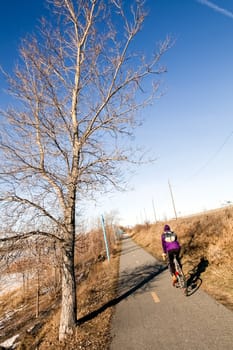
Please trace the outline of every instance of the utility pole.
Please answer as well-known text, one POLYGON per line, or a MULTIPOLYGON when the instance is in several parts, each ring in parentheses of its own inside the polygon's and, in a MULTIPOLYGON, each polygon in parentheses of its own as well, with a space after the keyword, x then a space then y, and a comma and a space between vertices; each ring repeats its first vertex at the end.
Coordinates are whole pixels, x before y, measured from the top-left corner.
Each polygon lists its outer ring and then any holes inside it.
POLYGON ((177 212, 176 211, 174 199, 172 191, 171 185, 168 179, 168 183, 170 191, 172 202, 175 215, 176 221, 177 219, 177 212))
POLYGON ((104 216, 102 214, 101 217, 102 227, 104 238, 104 239, 106 250, 108 261, 110 261, 110 256, 108 243, 106 231, 105 226, 104 216))
POLYGON ((154 214, 155 222, 157 221, 155 209, 154 202, 153 198, 152 197, 152 202, 153 210, 154 214))

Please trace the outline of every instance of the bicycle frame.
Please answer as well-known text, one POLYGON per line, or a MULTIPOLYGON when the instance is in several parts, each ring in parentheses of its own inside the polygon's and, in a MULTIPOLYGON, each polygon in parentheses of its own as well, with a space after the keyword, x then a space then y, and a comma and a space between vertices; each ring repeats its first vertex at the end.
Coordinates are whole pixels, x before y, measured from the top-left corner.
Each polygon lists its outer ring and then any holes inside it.
MULTIPOLYGON (((173 261, 175 268, 175 274, 177 278, 177 282, 175 284, 176 287, 184 290, 184 293, 187 297, 187 282, 185 276, 179 263, 178 262, 176 255, 175 253, 173 256, 173 261)), ((167 256, 168 264, 170 272, 172 275, 169 264, 169 259, 167 254, 167 256)))
POLYGON ((173 260, 175 267, 175 274, 177 278, 177 282, 176 284, 179 288, 184 289, 186 295, 187 291, 187 283, 183 272, 182 269, 177 260, 176 255, 175 254, 173 260))

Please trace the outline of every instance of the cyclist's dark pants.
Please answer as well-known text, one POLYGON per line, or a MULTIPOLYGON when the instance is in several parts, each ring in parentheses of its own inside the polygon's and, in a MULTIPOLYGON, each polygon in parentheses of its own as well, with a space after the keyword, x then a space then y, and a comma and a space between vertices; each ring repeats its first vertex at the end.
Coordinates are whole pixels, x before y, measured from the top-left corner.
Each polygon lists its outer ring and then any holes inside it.
POLYGON ((169 261, 170 271, 173 275, 175 272, 175 268, 173 260, 174 256, 175 254, 176 256, 176 258, 178 262, 181 267, 182 269, 182 267, 179 255, 180 253, 180 249, 172 249, 167 252, 169 261))

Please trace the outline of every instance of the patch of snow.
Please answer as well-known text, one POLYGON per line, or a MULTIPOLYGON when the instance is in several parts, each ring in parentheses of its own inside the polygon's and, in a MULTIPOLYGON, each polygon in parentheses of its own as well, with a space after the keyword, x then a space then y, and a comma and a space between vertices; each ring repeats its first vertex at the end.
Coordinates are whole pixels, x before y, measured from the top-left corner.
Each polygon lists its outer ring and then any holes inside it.
POLYGON ((14 344, 17 339, 18 339, 19 335, 19 334, 16 335, 8 339, 2 343, 0 345, 1 346, 7 349, 7 348, 11 348, 14 344))

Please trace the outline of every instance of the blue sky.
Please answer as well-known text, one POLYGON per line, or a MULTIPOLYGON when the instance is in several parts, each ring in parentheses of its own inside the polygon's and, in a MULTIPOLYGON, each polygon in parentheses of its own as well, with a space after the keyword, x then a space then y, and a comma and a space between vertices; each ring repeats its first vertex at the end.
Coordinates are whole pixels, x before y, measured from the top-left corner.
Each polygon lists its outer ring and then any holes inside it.
MULTIPOLYGON (((170 181, 178 216, 185 215, 222 206, 227 201, 233 201, 233 164, 232 160, 233 140, 233 62, 233 0, 217 0, 213 1, 201 0, 147 0, 147 6, 149 13, 137 42, 138 47, 146 52, 151 52, 157 42, 169 35, 175 38, 175 44, 166 54, 161 62, 167 66, 168 72, 162 78, 163 96, 155 102, 154 106, 144 111, 146 115, 146 122, 136 133, 136 143, 145 146, 157 160, 151 164, 140 167, 132 178, 130 184, 131 190, 126 193, 119 193, 108 195, 96 204, 90 206, 88 212, 98 216, 111 210, 118 210, 122 224, 129 225, 155 219, 154 212, 159 220, 175 217, 168 182, 170 181)), ((10 71, 18 54, 17 48, 21 37, 34 30, 40 16, 46 12, 43 0, 8 0, 0 3, 0 64, 6 69, 10 71)), ((0 94, 1 106, 5 104, 5 96, 2 91, 4 83, 0 78, 0 94)))

